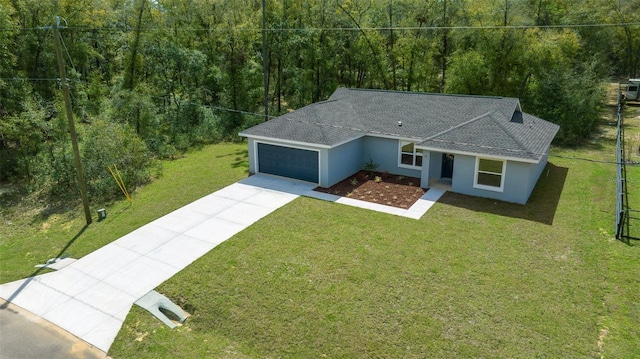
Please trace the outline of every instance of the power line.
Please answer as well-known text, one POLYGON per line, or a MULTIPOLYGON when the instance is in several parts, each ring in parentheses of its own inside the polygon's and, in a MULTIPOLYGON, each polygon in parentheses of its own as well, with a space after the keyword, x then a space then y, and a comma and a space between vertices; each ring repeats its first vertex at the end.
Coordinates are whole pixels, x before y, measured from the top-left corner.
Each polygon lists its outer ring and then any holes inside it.
POLYGON ((640 26, 640 22, 636 22, 632 23, 605 23, 583 24, 546 25, 496 25, 474 26, 470 25, 456 26, 427 26, 405 27, 364 27, 360 28, 348 27, 320 28, 296 28, 292 29, 282 28, 275 28, 267 29, 267 31, 283 32, 290 31, 306 30, 317 31, 359 31, 363 30, 368 31, 381 30, 379 31, 424 30, 472 30, 495 29, 522 29, 539 28, 543 29, 548 28, 571 28, 594 27, 612 27, 635 26, 640 26))
MULTIPOLYGON (((185 100, 181 100, 180 103, 183 104, 190 104, 217 110, 237 113, 254 116, 264 117, 265 114, 233 109, 219 106, 207 105, 196 102, 185 100)), ((165 99, 167 97, 158 96, 148 96, 152 98, 165 99)), ((277 116, 267 116, 270 118, 274 118, 277 116)), ((142 93, 137 92, 138 95, 142 93)), ((174 101, 177 102, 179 101, 174 101)))
MULTIPOLYGON (((234 109, 220 106, 214 106, 186 100, 180 100, 180 104, 189 104, 220 111, 230 112, 253 116, 260 117, 265 117, 265 113, 259 113, 234 109)), ((580 157, 549 154, 549 157, 566 159, 571 160, 577 160, 595 163, 610 164, 616 165, 620 164, 616 161, 599 160, 580 157)), ((43 80, 60 81, 60 78, 45 79, 47 78, 37 79, 4 78, 0 78, 0 80, 43 80)), ((166 97, 160 96, 148 96, 153 98, 166 100, 166 97)), ((267 115, 268 119, 272 119, 280 116, 278 116, 267 115)), ((626 163, 629 165, 639 165, 634 163, 626 163)), ((541 155, 545 155, 545 153, 535 153, 541 155)), ((81 80, 75 80, 78 82, 85 82, 81 80)), ((498 147, 493 147, 497 149, 505 149, 498 147)), ((138 94, 145 95, 142 93, 136 92, 138 94)))
MULTIPOLYGON (((618 23, 598 23, 576 24, 536 25, 465 25, 439 26, 408 26, 386 27, 316 27, 294 28, 266 28, 267 32, 325 31, 390 31, 429 30, 484 30, 507 29, 553 29, 576 28, 594 28, 640 26, 640 22, 622 22, 618 23)), ((263 28, 251 28, 245 27, 235 28, 227 27, 205 28, 186 28, 172 28, 171 31, 188 32, 227 32, 238 31, 261 32, 263 28)), ((90 27, 74 26, 65 28, 71 30, 84 31, 130 32, 135 30, 131 28, 101 27, 94 28, 90 27)), ((46 29, 46 27, 31 27, 27 28, 0 28, 0 31, 29 31, 46 29)), ((166 30, 168 27, 142 27, 140 30, 145 32, 159 30, 166 30)))
POLYGON ((59 31, 58 34, 58 35, 63 46, 65 50, 66 54, 69 59, 71 66, 75 73, 76 72, 78 71, 76 69, 67 47, 59 31))
MULTIPOLYGON (((196 102, 185 100, 180 101, 180 103, 188 104, 192 104, 213 109, 221 111, 233 112, 247 115, 264 117, 266 115, 262 114, 248 111, 239 110, 220 106, 207 105, 196 102)), ((0 80, 5 81, 52 81, 59 82, 62 80, 59 78, 26 78, 12 77, 10 78, 0 78, 0 80)), ((75 82, 87 85, 85 81, 78 79, 67 79, 67 82, 75 82)), ((166 97, 158 96, 148 96, 152 98, 162 99, 166 99, 166 97)), ((277 116, 267 116, 270 118, 274 118, 277 116)), ((138 92, 137 92, 137 94, 143 94, 138 92)))
MULTIPOLYGON (((0 80, 5 81, 59 81, 62 79, 58 78, 26 78, 16 77, 12 77, 10 78, 0 78, 0 80)), ((68 81, 74 81, 72 79, 68 81)))
MULTIPOLYGON (((615 161, 599 160, 586 158, 570 156, 566 156, 549 154, 549 157, 562 158, 562 159, 577 160, 595 163, 610 164, 617 165, 621 164, 619 162, 615 161)), ((635 165, 637 164, 631 163, 625 163, 628 165, 635 165)))

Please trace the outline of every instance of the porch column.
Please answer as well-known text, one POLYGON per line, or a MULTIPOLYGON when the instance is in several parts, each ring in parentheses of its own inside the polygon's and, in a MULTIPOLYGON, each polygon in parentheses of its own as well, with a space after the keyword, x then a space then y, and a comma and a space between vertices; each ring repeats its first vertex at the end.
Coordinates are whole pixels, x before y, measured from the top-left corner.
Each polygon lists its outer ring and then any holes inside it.
POLYGON ((422 153, 423 158, 421 171, 421 175, 420 186, 423 188, 429 188, 429 170, 430 166, 431 152, 429 151, 423 151, 423 155, 422 153))

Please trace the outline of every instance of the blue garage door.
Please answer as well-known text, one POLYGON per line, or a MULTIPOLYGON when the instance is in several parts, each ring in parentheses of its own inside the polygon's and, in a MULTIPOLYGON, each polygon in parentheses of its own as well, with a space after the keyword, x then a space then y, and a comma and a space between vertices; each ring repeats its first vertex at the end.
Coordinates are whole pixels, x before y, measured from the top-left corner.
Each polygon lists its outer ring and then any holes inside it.
POLYGON ((258 172, 265 173, 307 181, 315 183, 319 183, 318 152, 314 151, 300 149, 261 143, 258 143, 258 172))

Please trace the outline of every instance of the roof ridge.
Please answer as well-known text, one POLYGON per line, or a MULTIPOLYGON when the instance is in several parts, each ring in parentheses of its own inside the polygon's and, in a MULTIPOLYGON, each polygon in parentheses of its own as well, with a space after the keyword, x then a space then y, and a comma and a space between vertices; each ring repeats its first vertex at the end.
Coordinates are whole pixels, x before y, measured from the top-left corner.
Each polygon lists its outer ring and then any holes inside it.
MULTIPOLYGON (((362 128, 352 127, 334 124, 331 124, 313 121, 308 121, 297 118, 289 117, 281 117, 282 120, 310 124, 318 126, 327 128, 328 127, 339 129, 355 131, 367 134, 379 134, 391 136, 402 136, 397 133, 378 131, 367 130, 362 128)), ((415 139, 422 141, 422 139, 415 139)))
POLYGON ((411 91, 392 90, 378 89, 352 88, 343 87, 345 88, 338 88, 350 91, 374 92, 385 93, 411 94, 418 95, 425 95, 438 96, 455 97, 474 98, 495 99, 518 99, 513 97, 498 96, 484 95, 462 94, 438 93, 431 92, 411 91))
MULTIPOLYGON (((489 116, 493 121, 495 123, 516 143, 521 149, 522 151, 529 152, 533 152, 528 148, 518 139, 502 124, 496 119, 489 115, 489 116)), ((497 112, 499 111, 495 111, 493 113, 497 112)))
POLYGON ((424 141, 431 140, 444 134, 454 130, 468 124, 478 120, 486 116, 491 114, 491 111, 488 112, 471 119, 457 125, 449 128, 449 129, 442 131, 436 134, 425 139, 424 141))

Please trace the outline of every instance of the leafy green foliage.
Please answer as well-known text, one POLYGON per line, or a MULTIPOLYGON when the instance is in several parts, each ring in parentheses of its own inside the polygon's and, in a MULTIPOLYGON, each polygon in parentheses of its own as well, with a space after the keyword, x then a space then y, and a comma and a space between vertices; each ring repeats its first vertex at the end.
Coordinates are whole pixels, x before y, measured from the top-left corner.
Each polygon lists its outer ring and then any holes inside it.
POLYGON ((153 177, 154 162, 145 144, 128 126, 102 120, 96 120, 91 122, 85 130, 82 152, 84 163, 85 176, 87 180, 87 192, 94 202, 99 202, 113 200, 121 195, 120 190, 107 167, 116 165, 129 192, 133 192, 136 188, 149 182, 153 177))
POLYGON ((589 139, 597 129, 604 106, 605 92, 604 88, 597 80, 592 67, 588 67, 582 71, 569 71, 562 69, 554 69, 534 79, 533 94, 533 102, 536 115, 561 125, 560 129, 555 139, 557 143, 568 145, 580 144, 589 139))
POLYGON ((34 165, 43 171, 62 168, 67 129, 59 118, 64 118, 51 32, 45 29, 60 15, 65 58, 71 83, 74 111, 81 128, 97 119, 130 128, 156 157, 176 158, 192 147, 225 139, 236 141, 240 130, 263 121, 263 58, 266 64, 269 115, 278 115, 327 98, 338 86, 519 97, 525 110, 562 125, 559 142, 576 145, 593 135, 602 97, 597 85, 609 76, 631 76, 639 72, 640 29, 633 25, 597 28, 501 28, 505 26, 558 25, 577 23, 607 23, 612 18, 631 23, 640 21, 637 3, 584 1, 579 7, 564 0, 399 1, 271 1, 266 4, 266 54, 262 57, 261 10, 259 2, 244 0, 210 2, 203 0, 127 1, 101 0, 58 1, 0 0, 0 103, 2 180, 20 181, 34 177, 34 165), (42 109, 40 120, 33 117, 38 108, 42 109), (43 123, 50 128, 42 136, 43 123))

